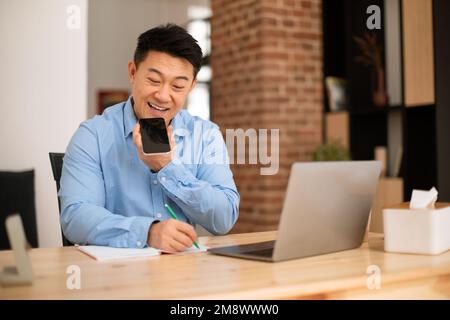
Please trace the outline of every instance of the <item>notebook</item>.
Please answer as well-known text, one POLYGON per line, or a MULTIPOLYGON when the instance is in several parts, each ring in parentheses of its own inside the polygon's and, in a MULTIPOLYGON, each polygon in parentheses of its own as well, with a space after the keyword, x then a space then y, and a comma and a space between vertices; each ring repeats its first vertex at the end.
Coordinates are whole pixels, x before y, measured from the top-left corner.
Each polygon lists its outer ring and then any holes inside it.
MULTIPOLYGON (((103 261, 116 260, 138 258, 156 256, 162 253, 170 253, 161 250, 150 247, 146 248, 117 248, 105 246, 85 245, 87 246, 77 246, 77 249, 91 257, 99 261, 103 261)), ((189 248, 182 252, 177 253, 175 254, 179 254, 205 252, 207 251, 208 247, 199 244, 200 249, 193 247, 189 248)))

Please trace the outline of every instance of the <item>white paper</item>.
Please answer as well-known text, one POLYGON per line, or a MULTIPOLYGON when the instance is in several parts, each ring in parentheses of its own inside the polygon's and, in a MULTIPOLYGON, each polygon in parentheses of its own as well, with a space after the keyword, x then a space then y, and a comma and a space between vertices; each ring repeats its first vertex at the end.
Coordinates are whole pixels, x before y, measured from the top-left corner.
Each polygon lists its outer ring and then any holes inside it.
MULTIPOLYGON (((105 246, 100 246, 89 245, 85 246, 77 246, 77 249, 83 252, 93 258, 99 261, 119 260, 124 259, 138 258, 156 256, 161 254, 161 250, 156 249, 151 247, 145 248, 117 248, 105 246)), ((208 247, 199 244, 200 250, 193 246, 189 248, 182 252, 173 253, 176 254, 192 253, 207 252, 208 247)), ((170 252, 164 252, 167 253, 172 253, 170 252)))
POLYGON ((410 202, 410 209, 422 209, 426 208, 433 209, 437 200, 438 192, 434 186, 433 188, 428 191, 420 190, 413 190, 410 202))
POLYGON ((100 261, 135 258, 155 256, 159 255, 160 251, 154 248, 142 248, 138 249, 132 248, 118 248, 103 246, 99 246, 90 245, 86 246, 78 246, 77 249, 87 254, 93 258, 100 261))
POLYGON ((210 248, 209 247, 199 244, 198 243, 199 248, 197 248, 193 246, 190 248, 189 248, 182 252, 185 253, 191 253, 204 252, 208 252, 206 251, 210 248))
POLYGON ((202 245, 199 244, 199 248, 197 248, 194 246, 190 247, 192 248, 187 248, 187 249, 181 252, 175 252, 163 251, 161 252, 168 253, 177 254, 194 253, 206 252, 207 251, 209 247, 202 245))

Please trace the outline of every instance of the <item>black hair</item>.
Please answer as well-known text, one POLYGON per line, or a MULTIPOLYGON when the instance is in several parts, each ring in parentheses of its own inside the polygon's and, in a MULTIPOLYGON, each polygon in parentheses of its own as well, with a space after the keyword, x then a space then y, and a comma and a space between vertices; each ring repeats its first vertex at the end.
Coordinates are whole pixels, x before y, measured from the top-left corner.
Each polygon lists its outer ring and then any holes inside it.
POLYGON ((138 37, 138 41, 134 55, 134 62, 137 67, 146 57, 149 51, 153 50, 166 53, 174 57, 184 58, 191 63, 194 69, 194 79, 201 67, 202 61, 202 51, 196 40, 183 28, 174 24, 170 24, 163 25, 150 29, 143 33, 138 37))

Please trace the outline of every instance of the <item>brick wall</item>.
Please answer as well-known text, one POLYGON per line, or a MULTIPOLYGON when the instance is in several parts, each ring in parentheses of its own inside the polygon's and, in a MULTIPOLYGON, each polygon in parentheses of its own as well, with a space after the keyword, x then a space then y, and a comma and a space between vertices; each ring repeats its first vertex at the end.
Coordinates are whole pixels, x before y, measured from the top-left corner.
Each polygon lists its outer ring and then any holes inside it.
POLYGON ((276 229, 281 211, 291 164, 296 161, 310 161, 312 151, 322 142, 322 101, 323 97, 322 72, 321 0, 212 0, 212 48, 211 63, 213 70, 212 93, 212 113, 213 121, 219 124, 224 134, 227 128, 280 129, 280 166, 277 175, 260 175, 260 165, 237 164, 231 165, 238 189, 241 195, 240 216, 233 232, 250 232, 276 229))

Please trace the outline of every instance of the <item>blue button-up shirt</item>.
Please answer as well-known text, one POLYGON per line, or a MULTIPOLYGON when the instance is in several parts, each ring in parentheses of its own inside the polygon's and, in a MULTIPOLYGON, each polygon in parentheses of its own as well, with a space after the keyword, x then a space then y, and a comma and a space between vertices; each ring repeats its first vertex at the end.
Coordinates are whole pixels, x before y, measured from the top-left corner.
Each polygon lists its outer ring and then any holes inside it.
POLYGON ((229 166, 225 143, 217 125, 190 115, 187 111, 181 110, 172 121, 175 141, 177 145, 175 158, 157 173, 152 172, 139 158, 136 148, 132 140, 132 131, 137 121, 130 98, 127 101, 108 108, 101 116, 97 116, 82 123, 72 138, 65 152, 59 195, 61 202, 61 224, 65 237, 73 243, 102 245, 116 247, 147 247, 148 230, 153 222, 169 219, 169 215, 163 204, 169 204, 181 220, 193 225, 199 224, 213 234, 225 234, 232 228, 238 217, 239 196, 229 166))

